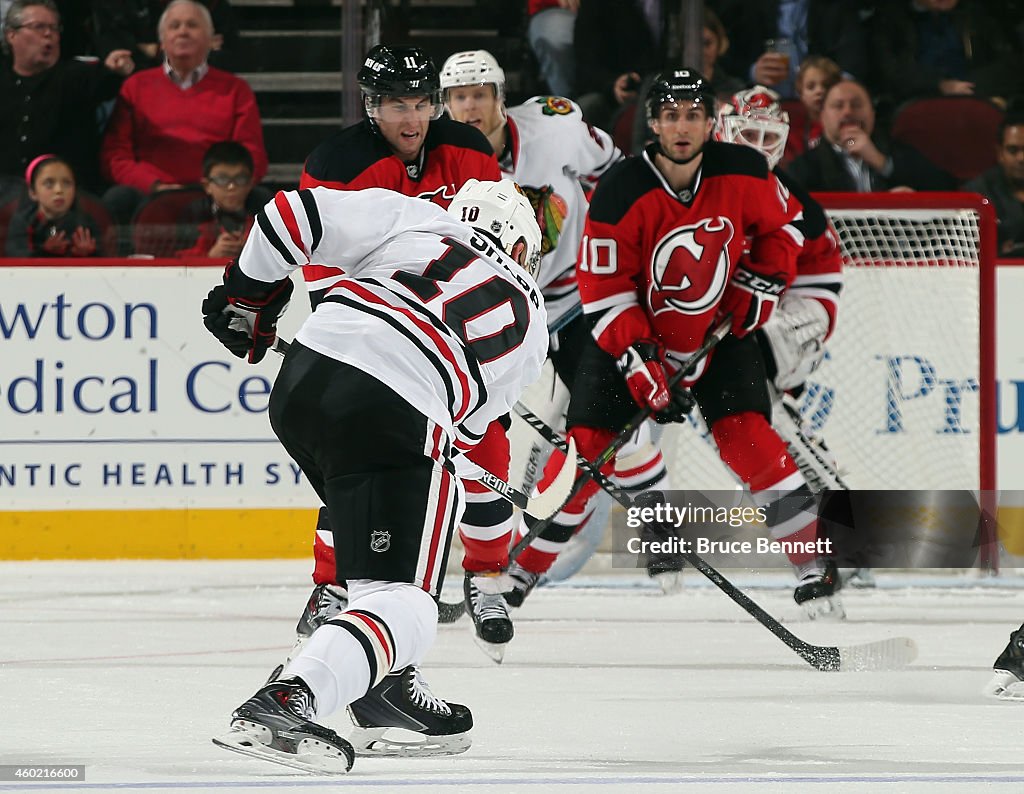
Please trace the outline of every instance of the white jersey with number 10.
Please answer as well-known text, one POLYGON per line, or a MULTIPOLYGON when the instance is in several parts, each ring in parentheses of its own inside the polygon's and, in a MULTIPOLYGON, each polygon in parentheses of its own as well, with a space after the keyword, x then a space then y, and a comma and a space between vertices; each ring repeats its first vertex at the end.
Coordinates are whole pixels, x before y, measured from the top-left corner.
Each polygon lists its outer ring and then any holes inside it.
POLYGON ((381 189, 346 191, 315 188, 278 193, 260 212, 238 263, 246 275, 264 281, 277 281, 310 261, 338 267, 344 274, 298 332, 295 339, 315 351, 358 368, 390 386, 419 411, 446 430, 458 449, 469 449, 482 437, 491 421, 509 412, 525 387, 538 378, 547 350, 546 316, 539 289, 531 277, 488 238, 431 203, 381 189))

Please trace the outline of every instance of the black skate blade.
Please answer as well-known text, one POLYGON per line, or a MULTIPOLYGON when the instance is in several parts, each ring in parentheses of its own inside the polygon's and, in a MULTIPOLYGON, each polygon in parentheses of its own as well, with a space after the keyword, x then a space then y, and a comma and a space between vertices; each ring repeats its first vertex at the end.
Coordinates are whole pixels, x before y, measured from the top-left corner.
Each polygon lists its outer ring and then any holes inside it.
POLYGON ((267 761, 315 775, 328 776, 345 774, 352 768, 353 756, 330 744, 312 737, 301 739, 298 744, 300 753, 285 753, 264 743, 252 732, 246 730, 232 729, 222 736, 211 739, 214 744, 230 751, 267 761))
POLYGON ((472 744, 471 738, 468 732, 455 734, 435 736, 394 728, 379 727, 365 728, 356 726, 348 737, 358 757, 423 757, 456 755, 466 752, 472 744), (404 735, 417 738, 408 740, 399 738, 404 735))

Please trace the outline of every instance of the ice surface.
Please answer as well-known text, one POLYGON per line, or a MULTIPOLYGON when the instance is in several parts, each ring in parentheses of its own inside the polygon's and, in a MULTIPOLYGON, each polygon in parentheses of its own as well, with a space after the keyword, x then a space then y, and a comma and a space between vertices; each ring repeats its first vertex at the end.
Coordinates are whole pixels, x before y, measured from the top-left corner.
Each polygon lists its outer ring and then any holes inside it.
MULTIPOLYGON (((496 791, 647 792, 692 791, 735 792, 1024 791, 1024 704, 992 702, 979 695, 995 657, 1024 617, 1022 579, 938 581, 905 588, 903 578, 881 573, 878 591, 843 591, 849 619, 843 624, 803 623, 784 575, 734 576, 761 605, 810 643, 846 645, 902 635, 916 639, 921 655, 909 669, 885 673, 818 673, 695 573, 687 572, 685 593, 665 598, 631 575, 584 579, 538 590, 515 615, 517 633, 500 668, 487 660, 471 641, 469 620, 441 628, 423 671, 436 694, 472 706, 474 746, 464 755, 440 759, 358 759, 351 774, 340 778, 316 778, 219 750, 209 739, 226 728, 230 712, 259 686, 291 645, 293 626, 310 588, 305 561, 272 562, 0 562, 0 764, 85 764, 85 782, 0 783, 0 791, 291 792, 325 790, 428 792, 496 791)), ((326 722, 339 730, 349 724, 343 711, 326 722)), ((454 579, 444 598, 458 597, 454 579)))

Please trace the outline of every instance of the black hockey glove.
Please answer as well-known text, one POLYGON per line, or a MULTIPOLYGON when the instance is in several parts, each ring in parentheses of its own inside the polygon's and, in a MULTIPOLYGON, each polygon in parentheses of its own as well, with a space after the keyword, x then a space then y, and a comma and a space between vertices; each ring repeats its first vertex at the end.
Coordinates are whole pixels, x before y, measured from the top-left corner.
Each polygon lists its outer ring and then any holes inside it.
POLYGON ((202 304, 205 326, 232 354, 253 364, 260 362, 276 339, 277 320, 287 308, 293 288, 292 280, 288 278, 272 283, 260 282, 242 274, 235 261, 226 268, 223 284, 213 288, 202 304))
POLYGON ((689 390, 677 384, 670 390, 670 400, 667 407, 652 414, 653 418, 660 424, 665 424, 685 422, 688 416, 697 403, 689 390))

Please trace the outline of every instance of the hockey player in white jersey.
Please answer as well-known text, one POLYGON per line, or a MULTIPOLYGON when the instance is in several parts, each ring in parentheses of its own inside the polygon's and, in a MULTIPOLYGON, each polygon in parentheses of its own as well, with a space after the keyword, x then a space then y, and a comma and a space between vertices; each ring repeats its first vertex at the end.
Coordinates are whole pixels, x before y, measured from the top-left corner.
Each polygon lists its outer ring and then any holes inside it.
POLYGON ((356 754, 447 754, 465 751, 473 718, 468 708, 434 696, 417 669, 436 634, 436 600, 445 571, 449 544, 466 500, 454 460, 477 443, 539 374, 547 351, 546 313, 534 277, 539 265, 540 234, 529 203, 514 183, 468 181, 447 209, 386 190, 338 191, 321 187, 278 194, 260 213, 244 249, 203 303, 205 326, 234 354, 257 363, 275 341, 277 317, 285 310, 293 286, 288 274, 312 260, 338 266, 344 273, 298 332, 271 392, 269 414, 274 431, 333 515, 338 574, 349 584, 348 608, 319 626, 280 675, 234 711, 230 731, 214 742, 231 750, 302 769, 332 773, 348 771, 356 754), (356 727, 351 744, 317 721, 345 705, 356 727), (418 732, 423 741, 409 744, 384 734, 394 727, 418 732))
MULTIPOLYGON (((485 50, 458 52, 449 57, 441 69, 441 86, 450 116, 481 130, 490 141, 504 173, 521 185, 533 204, 543 237, 541 270, 538 281, 543 290, 553 340, 549 356, 560 380, 570 389, 579 363, 579 352, 589 333, 584 321, 574 272, 588 204, 584 184, 591 186, 623 156, 606 132, 587 125, 577 104, 563 97, 536 96, 517 106, 506 107, 504 100, 505 74, 494 57, 485 50)), ((638 490, 665 485, 665 466, 660 452, 649 440, 649 428, 644 428, 636 442, 624 450, 618 484, 638 490)), ((503 599, 477 592, 467 579, 467 603, 479 631, 511 637, 511 625, 503 599)), ((566 389, 563 403, 535 409, 553 426, 562 423, 568 393, 566 389)), ((589 518, 590 526, 599 532, 606 524, 610 499, 605 499, 589 518)), ((513 563, 509 572, 514 582, 529 574, 513 563)), ((530 455, 536 472, 542 469, 545 461, 532 459, 540 450, 536 446, 530 455)), ((463 543, 471 548, 479 543, 462 528, 463 543)), ((534 544, 544 548, 546 541, 542 536, 534 544)), ((508 543, 507 537, 489 542, 508 543)))

